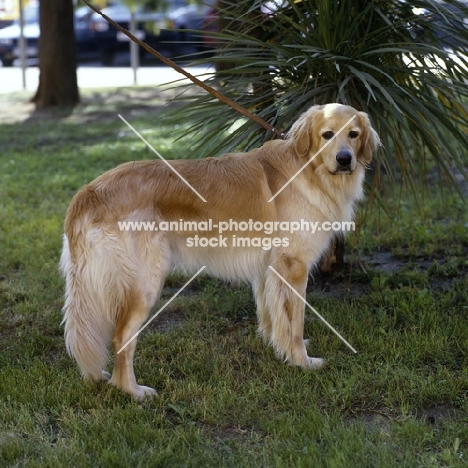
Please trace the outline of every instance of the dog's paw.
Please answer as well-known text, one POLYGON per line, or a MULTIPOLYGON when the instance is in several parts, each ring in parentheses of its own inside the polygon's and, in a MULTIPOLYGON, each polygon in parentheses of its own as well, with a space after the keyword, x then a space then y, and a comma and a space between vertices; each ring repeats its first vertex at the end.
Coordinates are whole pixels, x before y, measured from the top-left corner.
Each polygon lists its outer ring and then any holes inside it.
POLYGON ((127 390, 135 399, 141 401, 147 398, 152 398, 157 396, 158 394, 155 389, 145 386, 136 385, 129 390, 127 390))
POLYGON ((105 381, 109 381, 111 379, 111 375, 108 371, 104 370, 102 370, 102 380, 105 381))
POLYGON ((318 369, 322 368, 326 366, 326 362, 324 359, 320 358, 318 358, 308 357, 308 363, 307 367, 310 369, 318 369))
POLYGON ((301 367, 305 369, 309 369, 314 370, 322 368, 326 365, 326 361, 321 358, 309 357, 305 352, 301 358, 302 359, 290 360, 287 362, 291 365, 295 365, 301 367))

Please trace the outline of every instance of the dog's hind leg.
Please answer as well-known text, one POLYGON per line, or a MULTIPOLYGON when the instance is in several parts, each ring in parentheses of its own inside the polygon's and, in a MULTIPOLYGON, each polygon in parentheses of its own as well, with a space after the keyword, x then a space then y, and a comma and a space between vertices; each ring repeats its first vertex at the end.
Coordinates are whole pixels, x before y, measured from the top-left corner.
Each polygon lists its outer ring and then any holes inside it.
POLYGON ((304 323, 304 303, 291 288, 292 287, 301 297, 305 297, 308 272, 306 265, 300 260, 283 253, 271 264, 277 273, 269 269, 266 275, 265 295, 271 319, 271 333, 270 342, 279 356, 294 365, 310 368, 321 368, 324 364, 324 360, 320 358, 312 358, 307 355, 306 344, 303 339, 304 323), (281 279, 277 274, 281 275, 281 279))
POLYGON ((137 263, 133 285, 127 292, 121 306, 121 310, 118 316, 112 342, 114 353, 114 369, 110 383, 127 392, 137 399, 142 399, 148 396, 158 395, 156 391, 149 387, 138 385, 134 374, 133 361, 137 340, 136 335, 148 318, 151 308, 157 300, 163 287, 165 279, 172 266, 169 248, 161 238, 148 239, 143 236, 133 239, 134 257, 137 263))
POLYGON ((127 297, 125 305, 120 314, 112 340, 112 344, 114 351, 114 369, 110 383, 130 394, 137 399, 142 399, 148 396, 158 395, 156 391, 149 387, 138 385, 134 374, 133 361, 137 340, 137 336, 135 336, 148 317, 151 307, 146 302, 141 292, 133 291, 127 297))

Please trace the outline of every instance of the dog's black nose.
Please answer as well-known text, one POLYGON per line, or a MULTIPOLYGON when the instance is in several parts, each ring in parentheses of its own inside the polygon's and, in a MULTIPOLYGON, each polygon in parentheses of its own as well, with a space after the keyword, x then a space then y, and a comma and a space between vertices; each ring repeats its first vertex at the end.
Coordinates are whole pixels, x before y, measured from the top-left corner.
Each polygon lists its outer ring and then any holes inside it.
POLYGON ((348 150, 341 150, 337 153, 336 158, 337 161, 340 166, 346 166, 350 164, 352 160, 352 155, 350 151, 348 150))

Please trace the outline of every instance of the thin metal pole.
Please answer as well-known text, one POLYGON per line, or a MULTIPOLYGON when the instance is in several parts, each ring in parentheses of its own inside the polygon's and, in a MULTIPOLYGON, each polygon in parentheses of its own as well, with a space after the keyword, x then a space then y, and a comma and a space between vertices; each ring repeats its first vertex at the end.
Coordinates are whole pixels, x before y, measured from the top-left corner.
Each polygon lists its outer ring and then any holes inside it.
MULTIPOLYGON (((137 72, 139 65, 139 55, 138 44, 132 41, 128 41, 130 42, 130 51, 131 67, 133 71, 133 84, 137 86, 137 72)), ((131 11, 130 31, 133 35, 137 35, 137 26, 135 10, 132 6, 131 11)))
POLYGON ((19 0, 19 13, 20 33, 19 44, 20 57, 20 61, 22 72, 22 82, 23 88, 25 91, 27 85, 26 80, 27 57, 26 54, 26 41, 24 35, 24 19, 23 4, 23 0, 19 0))

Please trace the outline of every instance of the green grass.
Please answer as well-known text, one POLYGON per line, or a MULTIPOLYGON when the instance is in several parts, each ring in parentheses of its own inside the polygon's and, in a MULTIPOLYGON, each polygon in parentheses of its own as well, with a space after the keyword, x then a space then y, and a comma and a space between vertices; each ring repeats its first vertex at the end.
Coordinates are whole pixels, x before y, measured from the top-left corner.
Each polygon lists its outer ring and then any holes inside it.
MULTIPOLYGON (((92 103, 63 118, 40 117, 22 124, 0 125, 0 466, 57 467, 263 466, 268 467, 413 467, 468 466, 468 246, 467 235, 468 209, 456 193, 434 191, 426 187, 425 204, 419 211, 409 197, 391 198, 385 208, 362 209, 359 215, 360 232, 347 238, 352 268, 330 279, 317 279, 307 298, 359 351, 356 356, 308 311, 304 336, 311 338, 310 353, 330 360, 326 370, 309 372, 282 364, 257 336, 254 302, 247 286, 232 286, 208 277, 197 278, 140 337, 135 363, 138 382, 157 388, 159 398, 141 403, 105 384, 93 385, 81 380, 77 366, 65 352, 61 319, 63 283, 57 272, 64 215, 71 198, 79 187, 118 163, 153 156, 117 117, 122 101, 110 105, 108 98, 103 105, 92 103)), ((183 128, 161 127, 162 110, 153 99, 154 108, 128 120, 168 159, 190 156, 190 139, 183 136, 183 128)), ((167 300, 188 278, 175 272, 169 279, 161 301, 167 300)))

